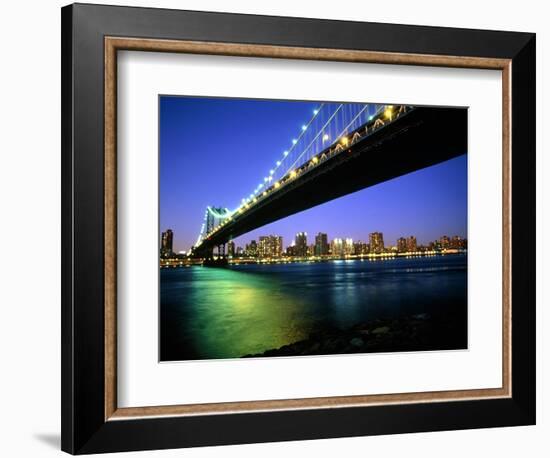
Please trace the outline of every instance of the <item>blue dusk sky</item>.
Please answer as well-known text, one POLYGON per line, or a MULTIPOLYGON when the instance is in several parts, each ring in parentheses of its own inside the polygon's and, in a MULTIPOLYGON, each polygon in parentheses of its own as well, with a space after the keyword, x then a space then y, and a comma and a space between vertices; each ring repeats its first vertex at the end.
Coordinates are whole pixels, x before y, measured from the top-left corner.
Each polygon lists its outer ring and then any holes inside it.
MULTIPOLYGON (((174 233, 174 251, 188 250, 196 241, 207 206, 236 208, 242 197, 250 194, 299 132, 302 125, 309 120, 319 102, 305 102, 160 96, 160 230, 172 229, 174 233)), ((308 233, 308 243, 313 243, 315 234, 325 232, 330 240, 337 237, 368 241, 368 233, 376 231, 383 232, 385 245, 395 245, 397 237, 415 235, 419 243, 425 244, 444 235, 467 237, 467 156, 465 154, 452 160, 399 177, 326 203, 254 230, 235 239, 236 246, 242 246, 261 235, 282 235, 284 247, 290 245, 296 233, 304 231, 308 233)))

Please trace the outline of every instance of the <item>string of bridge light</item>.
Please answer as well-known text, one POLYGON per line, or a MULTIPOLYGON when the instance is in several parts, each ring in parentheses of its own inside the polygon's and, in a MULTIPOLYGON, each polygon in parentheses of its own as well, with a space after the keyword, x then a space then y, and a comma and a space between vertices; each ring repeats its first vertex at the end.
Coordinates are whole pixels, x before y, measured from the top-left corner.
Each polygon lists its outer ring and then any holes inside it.
MULTIPOLYGON (((284 160, 293 150, 300 140, 319 114, 325 103, 322 103, 319 107, 313 110, 313 116, 307 124, 303 124, 300 135, 296 138, 292 138, 292 145, 289 149, 284 151, 282 159, 277 161, 275 166, 264 179, 248 197, 242 199, 240 205, 235 209, 231 211, 225 208, 227 213, 224 216, 214 211, 208 206, 205 215, 204 221, 201 227, 201 232, 197 241, 197 245, 201 242, 204 231, 208 213, 209 212, 215 217, 222 220, 220 224, 214 228, 211 232, 213 232, 232 221, 234 213, 242 212, 244 208, 248 208, 250 201, 255 202, 258 194, 265 186, 273 180, 273 176, 284 160)), ((293 168, 319 137, 344 105, 340 104, 330 117, 324 124, 315 137, 295 160, 291 166, 286 170, 283 176, 293 172, 293 168)), ((346 146, 349 140, 344 136, 347 131, 368 107, 369 103, 365 105, 336 137, 335 143, 340 141, 346 146)), ((368 117, 368 121, 372 121, 376 115, 383 112, 385 117, 391 121, 393 113, 393 105, 382 105, 376 112, 368 117)), ((330 139, 329 135, 325 133, 322 139, 323 142, 330 139)), ((274 184, 277 187, 278 182, 274 184)), ((209 236, 210 232, 205 235, 209 236)))
POLYGON ((208 215, 208 209, 209 207, 207 206, 201 227, 201 229, 199 233, 199 235, 195 244, 195 246, 198 246, 202 241, 203 236, 205 229, 206 224, 208 215))
POLYGON ((275 165, 263 179, 263 182, 259 183, 258 185, 250 195, 241 199, 241 203, 232 213, 236 212, 251 201, 258 195, 265 186, 273 180, 274 175, 285 159, 294 149, 321 111, 325 104, 323 102, 321 105, 313 110, 313 115, 309 122, 301 126, 301 131, 299 136, 291 140, 292 146, 283 152, 282 158, 276 161, 275 165))
MULTIPOLYGON (((331 138, 327 133, 324 133, 326 128, 338 113, 345 105, 340 103, 336 109, 329 118, 319 130, 317 134, 288 168, 283 175, 284 176, 291 172, 319 137, 323 134, 322 141, 325 142, 331 138)), ((282 160, 276 161, 276 167, 270 170, 269 175, 264 178, 264 183, 260 183, 250 196, 241 200, 241 205, 233 212, 237 211, 254 199, 264 186, 272 181, 274 173, 282 165, 282 160)), ((320 107, 314 110, 314 115, 307 125, 302 125, 302 132, 298 138, 292 140, 293 144, 291 149, 283 153, 283 161, 296 145, 320 112, 325 103, 320 106, 320 107)), ((336 137, 344 142, 347 140, 344 136, 346 132, 367 108, 370 105, 366 104, 359 112, 341 131, 336 137)), ((371 121, 375 118, 373 117, 382 110, 378 110, 374 115, 369 116, 368 120, 371 121)), ((389 106, 386 108, 392 109, 393 107, 389 106)))

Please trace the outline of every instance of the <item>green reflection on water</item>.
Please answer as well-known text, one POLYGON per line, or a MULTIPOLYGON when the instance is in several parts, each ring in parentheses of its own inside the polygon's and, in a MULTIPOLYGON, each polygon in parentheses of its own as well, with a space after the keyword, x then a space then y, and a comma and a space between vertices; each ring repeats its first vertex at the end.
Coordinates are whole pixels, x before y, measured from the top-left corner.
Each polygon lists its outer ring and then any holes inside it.
POLYGON ((307 306, 304 301, 284 293, 277 278, 249 272, 244 273, 229 269, 212 269, 193 266, 185 302, 193 304, 187 319, 181 329, 195 342, 200 344, 198 349, 202 358, 233 358, 252 353, 259 353, 272 348, 278 348, 286 344, 307 338, 313 324, 305 322, 300 310, 307 306))

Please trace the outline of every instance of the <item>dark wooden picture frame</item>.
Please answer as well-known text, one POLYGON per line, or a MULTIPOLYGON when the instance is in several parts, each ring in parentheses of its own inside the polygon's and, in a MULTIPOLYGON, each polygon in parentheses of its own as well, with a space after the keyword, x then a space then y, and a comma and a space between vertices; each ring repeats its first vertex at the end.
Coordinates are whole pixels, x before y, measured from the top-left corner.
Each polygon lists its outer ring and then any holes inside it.
POLYGON ((62 8, 62 449, 74 454, 367 435, 535 424, 535 34, 274 17, 76 4, 62 8), (503 384, 501 388, 392 395, 357 396, 157 407, 117 408, 116 393, 116 58, 118 50, 152 51, 315 60, 496 69, 502 71, 503 91, 503 222, 503 312, 502 347, 503 384))

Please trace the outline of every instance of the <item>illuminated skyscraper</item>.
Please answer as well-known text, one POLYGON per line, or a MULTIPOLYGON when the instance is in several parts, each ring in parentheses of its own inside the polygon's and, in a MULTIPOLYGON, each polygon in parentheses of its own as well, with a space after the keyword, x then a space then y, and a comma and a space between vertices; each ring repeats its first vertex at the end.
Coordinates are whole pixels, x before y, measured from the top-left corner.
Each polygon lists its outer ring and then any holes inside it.
POLYGON ((328 238, 326 233, 318 233, 315 238, 315 255, 318 256, 323 256, 328 254, 328 238))
POLYGON ((231 257, 234 257, 235 255, 235 244, 233 241, 229 241, 227 244, 227 255, 231 257))
POLYGON ((332 240, 331 245, 331 255, 334 256, 343 256, 344 252, 343 241, 341 238, 336 238, 332 240))
POLYGON ((360 241, 356 241, 358 242, 354 242, 354 254, 357 255, 363 255, 368 254, 369 250, 368 249, 368 244, 364 242, 360 241))
POLYGON ((377 254, 382 253, 384 250, 384 245, 383 234, 380 232, 374 232, 369 234, 369 237, 370 251, 377 254))
POLYGON ((271 236, 259 236, 258 253, 259 257, 264 258, 274 258, 281 257, 283 250, 283 241, 282 236, 269 235, 271 236))
POLYGON ((303 232, 300 232, 296 234, 295 239, 295 255, 303 257, 307 256, 308 247, 307 242, 307 233, 303 232))
POLYGON ((403 253, 407 252, 407 239, 403 237, 400 237, 397 241, 397 250, 399 253, 403 253))
POLYGON ((450 240, 448 236, 445 235, 441 237, 440 240, 441 249, 445 249, 443 250, 450 248, 450 240))
POLYGON ((411 236, 407 238, 407 251, 410 252, 416 252, 417 250, 417 241, 415 236, 411 236))
POLYGON ((453 236, 450 242, 450 247, 454 249, 460 249, 465 248, 465 240, 461 237, 456 235, 454 236, 453 236))
POLYGON ((173 231, 170 229, 168 229, 164 232, 162 232, 161 237, 161 246, 160 253, 162 257, 168 257, 172 255, 173 253, 173 231))
POLYGON ((271 252, 270 247, 270 236, 261 236, 259 237, 258 250, 258 255, 261 259, 262 258, 270 257, 271 252))
POLYGON ((257 257, 258 255, 258 246, 257 241, 253 240, 248 244, 246 244, 245 248, 245 252, 244 254, 249 257, 257 257))
POLYGON ((295 245, 293 241, 292 244, 287 247, 286 251, 286 255, 290 257, 295 256, 295 245))
POLYGON ((343 251, 344 249, 344 255, 348 256, 353 254, 354 252, 354 250, 353 239, 349 238, 346 238, 344 244, 343 251))
POLYGON ((283 237, 281 236, 272 236, 274 240, 274 257, 281 257, 283 254, 283 237))

